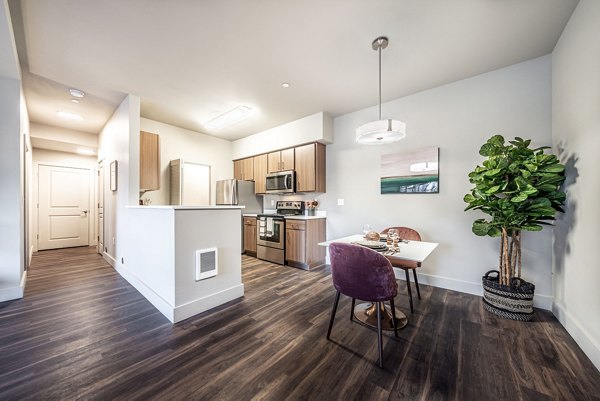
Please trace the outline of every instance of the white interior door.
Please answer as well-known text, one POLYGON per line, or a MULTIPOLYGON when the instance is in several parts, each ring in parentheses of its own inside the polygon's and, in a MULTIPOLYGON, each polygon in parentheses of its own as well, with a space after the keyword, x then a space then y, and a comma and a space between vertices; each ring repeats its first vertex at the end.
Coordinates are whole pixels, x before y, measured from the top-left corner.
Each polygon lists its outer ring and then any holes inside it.
POLYGON ((39 250, 89 245, 90 171, 86 169, 43 165, 39 165, 38 176, 38 231, 39 235, 38 244, 39 250))

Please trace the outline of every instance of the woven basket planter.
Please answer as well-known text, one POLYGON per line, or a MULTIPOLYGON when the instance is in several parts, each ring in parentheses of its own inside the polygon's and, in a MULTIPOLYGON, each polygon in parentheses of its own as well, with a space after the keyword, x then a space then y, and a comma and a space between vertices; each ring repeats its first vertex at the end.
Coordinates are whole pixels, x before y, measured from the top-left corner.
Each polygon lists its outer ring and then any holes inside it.
POLYGON ((519 278, 513 278, 509 286, 499 284, 499 272, 496 270, 490 270, 482 278, 484 293, 483 298, 484 308, 492 313, 507 319, 522 321, 530 321, 533 316, 533 301, 535 286, 531 283, 525 281, 519 278))

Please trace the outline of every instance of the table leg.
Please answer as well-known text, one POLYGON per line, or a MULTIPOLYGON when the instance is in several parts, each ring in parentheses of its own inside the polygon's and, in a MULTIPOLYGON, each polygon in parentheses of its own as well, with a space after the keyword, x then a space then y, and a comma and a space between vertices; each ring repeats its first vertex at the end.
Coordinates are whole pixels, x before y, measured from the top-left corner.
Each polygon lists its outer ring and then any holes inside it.
MULTIPOLYGON (((370 327, 377 328, 377 316, 376 303, 360 303, 354 309, 354 317, 361 323, 370 327)), ((382 321, 382 330, 392 331, 394 330, 393 319, 390 306, 386 305, 381 301, 382 321)), ((396 308, 396 320, 397 328, 400 329, 404 327, 408 324, 408 317, 401 311, 396 308)))

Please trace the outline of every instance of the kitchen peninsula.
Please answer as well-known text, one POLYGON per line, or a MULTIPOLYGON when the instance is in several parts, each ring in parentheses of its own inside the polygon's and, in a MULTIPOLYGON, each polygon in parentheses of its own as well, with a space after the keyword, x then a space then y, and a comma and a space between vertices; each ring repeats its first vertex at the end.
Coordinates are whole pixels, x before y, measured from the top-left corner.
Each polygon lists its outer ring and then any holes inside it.
POLYGON ((242 206, 128 206, 127 211, 127 249, 122 260, 116 261, 115 268, 162 313, 172 322, 177 322, 245 295, 241 279, 241 245, 239 239, 241 235, 240 221, 242 206), (196 269, 204 271, 205 265, 200 269, 196 265, 196 250, 209 250, 216 247, 216 253, 208 254, 209 265, 214 260, 218 273, 213 277, 198 280, 196 269))

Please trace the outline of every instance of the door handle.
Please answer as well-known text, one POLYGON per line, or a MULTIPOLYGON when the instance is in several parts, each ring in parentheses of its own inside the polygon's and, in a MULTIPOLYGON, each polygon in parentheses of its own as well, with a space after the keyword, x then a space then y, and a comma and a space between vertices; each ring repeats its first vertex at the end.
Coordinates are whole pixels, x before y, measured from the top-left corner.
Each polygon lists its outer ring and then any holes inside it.
POLYGON ((82 210, 82 215, 79 216, 81 217, 87 217, 88 211, 89 210, 84 210, 83 212, 82 210))

